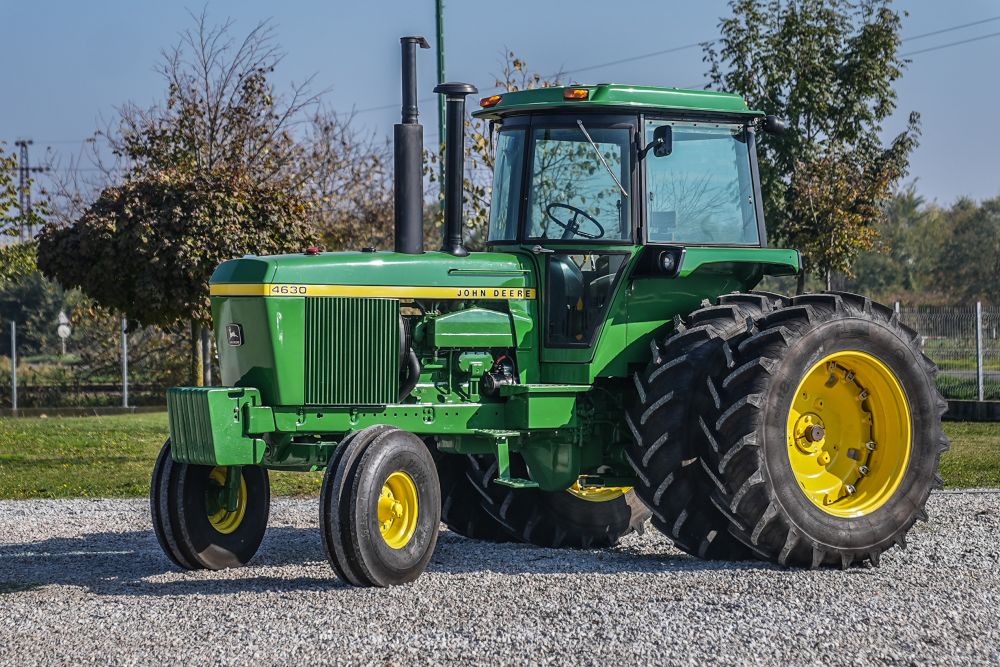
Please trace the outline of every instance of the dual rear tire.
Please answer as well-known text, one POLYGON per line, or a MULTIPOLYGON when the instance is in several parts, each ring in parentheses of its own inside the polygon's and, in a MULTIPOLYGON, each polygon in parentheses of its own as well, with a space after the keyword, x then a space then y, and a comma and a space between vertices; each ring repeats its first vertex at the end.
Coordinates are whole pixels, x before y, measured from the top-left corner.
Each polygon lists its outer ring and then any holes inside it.
POLYGON ((686 552, 708 558, 760 558, 784 565, 845 567, 864 560, 877 565, 883 552, 895 545, 905 546, 905 536, 916 520, 926 519, 925 505, 932 488, 942 485, 936 469, 948 443, 940 428, 945 404, 934 384, 935 367, 920 351, 917 337, 887 308, 857 295, 829 293, 786 298, 769 295, 726 295, 714 306, 694 312, 654 354, 650 366, 635 378, 639 401, 627 417, 636 442, 627 452, 641 483, 637 489, 654 511, 654 524, 686 552), (749 300, 759 300, 760 307, 745 308, 749 300))

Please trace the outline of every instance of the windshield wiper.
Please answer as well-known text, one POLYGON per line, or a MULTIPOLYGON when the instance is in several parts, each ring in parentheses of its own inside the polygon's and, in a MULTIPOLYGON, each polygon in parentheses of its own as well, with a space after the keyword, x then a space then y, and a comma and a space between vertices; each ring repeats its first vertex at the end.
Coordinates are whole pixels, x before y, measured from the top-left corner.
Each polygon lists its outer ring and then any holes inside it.
POLYGON ((593 140, 584 125, 582 120, 578 119, 577 123, 582 132, 592 147, 613 180, 624 196, 628 198, 629 196, 605 159, 599 148, 593 140))

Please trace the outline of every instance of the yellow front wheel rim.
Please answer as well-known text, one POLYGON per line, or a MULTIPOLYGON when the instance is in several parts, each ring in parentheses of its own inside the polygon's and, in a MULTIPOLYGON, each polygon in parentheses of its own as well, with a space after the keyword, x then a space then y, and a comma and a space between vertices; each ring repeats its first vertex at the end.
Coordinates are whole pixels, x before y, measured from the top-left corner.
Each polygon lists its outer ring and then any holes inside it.
POLYGON ((418 497, 416 484, 410 475, 402 471, 396 471, 389 475, 383 486, 378 503, 378 518, 381 534, 388 547, 395 549, 401 549, 409 543, 413 536, 416 528, 418 515, 418 497))
POLYGON ((894 373, 879 359, 865 352, 848 350, 827 355, 809 369, 798 386, 788 416, 786 433, 788 455, 792 470, 802 491, 811 502, 827 513, 842 517, 864 516, 880 508, 896 493, 906 472, 912 448, 911 415, 905 393, 894 373))
POLYGON ((632 489, 632 487, 589 486, 582 486, 578 480, 566 490, 576 497, 591 502, 606 502, 614 500, 621 497, 632 489))
POLYGON ((230 513, 224 503, 227 467, 214 467, 209 476, 209 489, 206 495, 212 495, 211 499, 207 498, 207 503, 209 508, 217 507, 217 509, 209 509, 208 520, 215 530, 223 534, 230 534, 236 531, 243 522, 247 507, 247 487, 245 478, 241 474, 236 509, 230 513))

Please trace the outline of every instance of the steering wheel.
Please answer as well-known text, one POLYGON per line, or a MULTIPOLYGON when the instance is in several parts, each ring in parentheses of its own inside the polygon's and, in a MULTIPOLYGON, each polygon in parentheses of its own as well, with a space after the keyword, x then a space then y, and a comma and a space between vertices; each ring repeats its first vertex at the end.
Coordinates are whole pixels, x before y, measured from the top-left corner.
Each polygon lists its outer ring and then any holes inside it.
POLYGON ((589 239, 601 239, 605 234, 605 229, 596 219, 586 212, 574 206, 559 202, 553 202, 548 204, 545 210, 546 216, 554 222, 560 227, 565 230, 562 239, 567 240, 573 235, 589 239), (561 220, 553 215, 552 211, 559 208, 566 209, 573 213, 572 217, 568 222, 561 220), (581 231, 579 218, 581 216, 599 230, 597 234, 581 231))

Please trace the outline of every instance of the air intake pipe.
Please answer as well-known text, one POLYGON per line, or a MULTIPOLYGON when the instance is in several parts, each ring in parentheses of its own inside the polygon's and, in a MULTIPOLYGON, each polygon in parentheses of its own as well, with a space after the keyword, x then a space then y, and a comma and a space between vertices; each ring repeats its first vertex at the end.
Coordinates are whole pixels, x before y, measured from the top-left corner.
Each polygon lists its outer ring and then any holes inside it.
POLYGON ((394 125, 394 248, 396 253, 423 254, 423 127, 418 121, 418 112, 416 86, 416 45, 424 49, 431 48, 425 38, 417 36, 401 37, 402 65, 402 104, 401 123, 394 125))
POLYGON ((471 84, 461 83, 444 83, 436 86, 433 92, 446 95, 446 130, 447 138, 445 150, 445 181, 444 185, 445 201, 445 230, 442 250, 456 256, 465 256, 469 254, 462 242, 463 222, 464 147, 465 101, 466 96, 477 93, 477 88, 471 84))

